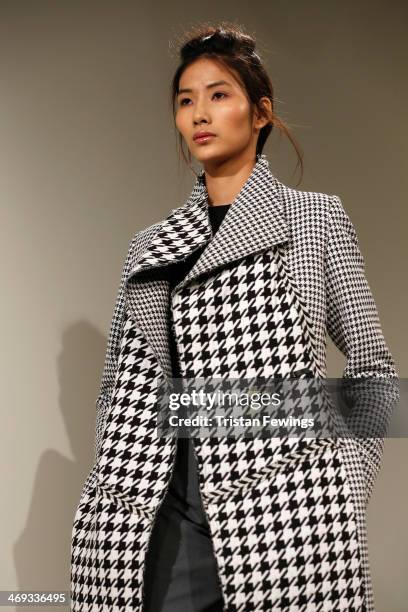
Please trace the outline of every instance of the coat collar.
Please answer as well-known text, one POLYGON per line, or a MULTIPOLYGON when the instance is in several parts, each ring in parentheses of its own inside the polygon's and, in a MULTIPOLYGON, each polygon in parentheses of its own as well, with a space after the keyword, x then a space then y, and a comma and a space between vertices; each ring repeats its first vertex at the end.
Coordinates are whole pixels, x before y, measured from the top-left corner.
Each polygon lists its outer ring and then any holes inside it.
POLYGON ((190 196, 184 204, 170 213, 147 238, 141 240, 133 255, 128 273, 125 278, 129 313, 154 355, 165 376, 172 377, 172 369, 169 340, 169 309, 171 302, 169 283, 161 272, 157 276, 154 271, 184 259, 201 246, 207 245, 189 272, 172 290, 172 294, 194 278, 246 256, 270 248, 274 245, 286 242, 290 237, 290 229, 285 216, 281 185, 270 170, 268 160, 264 154, 259 154, 250 175, 235 199, 214 236, 208 214, 208 196, 205 184, 204 169, 199 173, 190 196))
POLYGON ((191 193, 185 204, 173 210, 160 224, 158 229, 132 263, 127 279, 134 279, 141 273, 175 263, 184 259, 201 246, 208 245, 190 271, 175 289, 182 287, 193 278, 255 252, 259 252, 276 244, 287 241, 290 236, 290 230, 284 215, 282 202, 277 180, 270 170, 268 160, 265 154, 258 154, 253 170, 229 209, 214 237, 208 214, 208 195, 205 183, 205 173, 202 169, 197 177, 191 193))

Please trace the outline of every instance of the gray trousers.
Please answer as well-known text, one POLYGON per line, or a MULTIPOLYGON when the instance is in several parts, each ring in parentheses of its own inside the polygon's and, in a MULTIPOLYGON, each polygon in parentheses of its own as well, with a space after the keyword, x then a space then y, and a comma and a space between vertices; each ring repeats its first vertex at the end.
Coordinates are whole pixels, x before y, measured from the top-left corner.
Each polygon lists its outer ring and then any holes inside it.
POLYGON ((152 531, 146 563, 145 584, 145 599, 144 612, 223 612, 223 602, 207 519, 202 504, 198 483, 197 467, 191 440, 187 438, 178 438, 176 463, 166 496, 158 511, 152 531))

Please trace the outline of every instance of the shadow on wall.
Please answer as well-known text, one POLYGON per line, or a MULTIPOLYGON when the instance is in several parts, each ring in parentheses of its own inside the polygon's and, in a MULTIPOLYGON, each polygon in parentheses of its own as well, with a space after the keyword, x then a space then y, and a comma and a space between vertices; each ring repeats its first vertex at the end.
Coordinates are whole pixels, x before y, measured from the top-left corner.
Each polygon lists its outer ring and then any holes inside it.
MULTIPOLYGON (((96 408, 95 403, 99 390, 107 339, 92 325, 86 322, 79 322, 67 328, 62 337, 62 349, 58 358, 59 396, 60 407, 71 445, 73 460, 54 449, 45 450, 40 459, 36 473, 24 530, 14 546, 13 557, 16 570, 18 591, 31 590, 70 591, 70 553, 72 525, 83 484, 93 463, 96 408)), ((69 606, 41 606, 41 610, 69 610, 69 606)), ((14 611, 19 612, 22 608, 17 606, 14 611)), ((41 424, 37 422, 36 427, 40 428, 41 424)))

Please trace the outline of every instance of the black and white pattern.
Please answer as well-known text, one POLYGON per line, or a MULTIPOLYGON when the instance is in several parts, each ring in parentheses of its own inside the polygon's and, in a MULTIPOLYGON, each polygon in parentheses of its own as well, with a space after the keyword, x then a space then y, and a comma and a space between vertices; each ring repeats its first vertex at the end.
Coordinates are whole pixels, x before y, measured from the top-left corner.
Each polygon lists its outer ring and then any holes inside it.
MULTIPOLYGON (((209 219, 204 173, 200 172, 187 203, 171 211, 167 218, 135 235, 129 247, 113 316, 97 408, 95 462, 84 485, 74 519, 71 555, 71 609, 75 612, 143 612, 144 563, 156 513, 165 496, 175 459, 176 440, 156 436, 158 385, 170 379, 169 326, 174 325, 183 377, 225 378, 289 376, 308 369, 317 379, 326 377, 326 333, 347 357, 344 379, 362 380, 351 392, 354 408, 351 423, 374 432, 391 396, 395 398, 396 367, 383 336, 374 300, 364 272, 364 263, 352 223, 337 196, 296 190, 284 185, 271 173, 266 155, 258 155, 254 169, 213 237, 209 219), (170 293, 168 281, 154 278, 155 269, 182 260, 201 246, 206 246, 190 272, 170 293), (363 383, 373 377, 390 384, 389 393, 372 398, 363 383)), ((312 439, 302 443, 293 439, 194 438, 203 504, 208 517, 226 611, 240 612, 268 610, 302 612, 338 611, 375 612, 368 555, 365 511, 381 462, 383 439, 374 435, 367 439, 312 439)))

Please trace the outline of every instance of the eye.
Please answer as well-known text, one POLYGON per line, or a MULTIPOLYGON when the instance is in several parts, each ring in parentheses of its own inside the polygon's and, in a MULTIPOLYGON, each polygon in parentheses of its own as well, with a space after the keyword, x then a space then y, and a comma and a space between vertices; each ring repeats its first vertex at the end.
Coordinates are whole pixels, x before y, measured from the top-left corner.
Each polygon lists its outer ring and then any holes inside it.
MULTIPOLYGON (((179 103, 180 106, 185 106, 186 104, 190 99, 190 98, 185 97, 180 100, 179 103)), ((223 92, 217 91, 219 92, 214 92, 213 96, 220 95, 226 97, 228 95, 223 92)), ((219 98, 217 99, 221 99, 223 98, 219 98)))
POLYGON ((214 95, 218 95, 219 94, 226 97, 228 95, 222 92, 215 92, 214 95))

